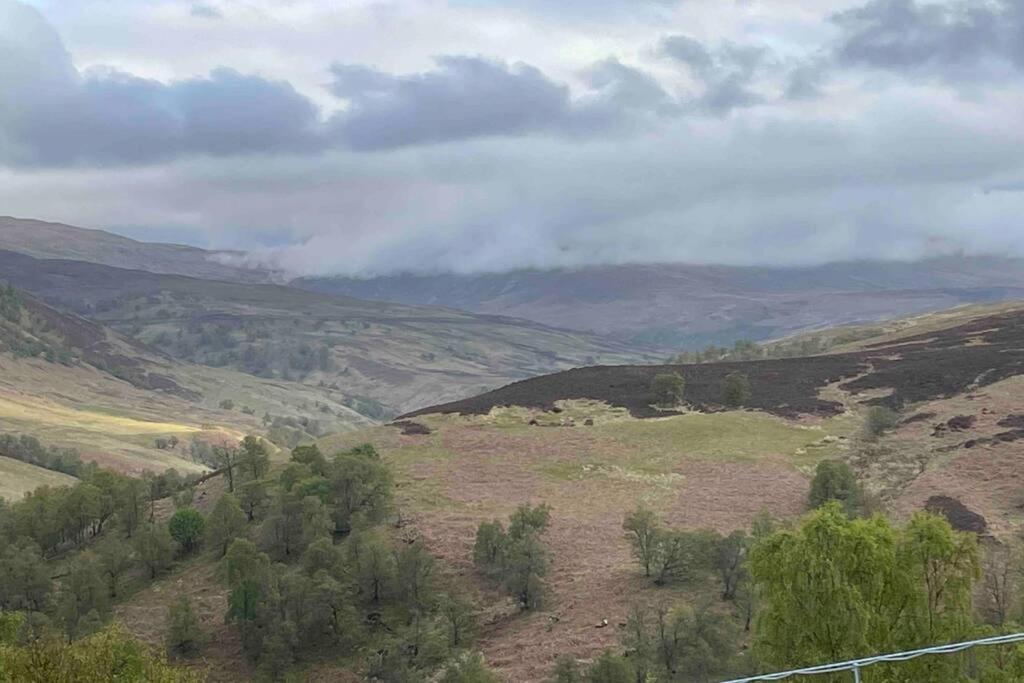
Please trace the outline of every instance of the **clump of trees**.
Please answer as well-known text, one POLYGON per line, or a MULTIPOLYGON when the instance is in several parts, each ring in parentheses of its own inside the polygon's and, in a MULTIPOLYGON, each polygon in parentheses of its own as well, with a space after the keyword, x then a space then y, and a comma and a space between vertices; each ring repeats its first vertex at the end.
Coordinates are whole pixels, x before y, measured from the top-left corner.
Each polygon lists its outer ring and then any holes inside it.
POLYGON ((523 609, 536 609, 543 603, 545 588, 543 581, 549 570, 550 554, 541 538, 550 521, 550 507, 543 503, 534 507, 524 503, 510 516, 508 529, 498 520, 481 523, 478 528, 473 554, 474 563, 486 574, 504 585, 523 609))
POLYGON ((0 434, 0 455, 8 457, 40 467, 77 477, 86 477, 98 468, 92 463, 83 463, 77 450, 52 446, 44 446, 37 438, 27 435, 0 434))

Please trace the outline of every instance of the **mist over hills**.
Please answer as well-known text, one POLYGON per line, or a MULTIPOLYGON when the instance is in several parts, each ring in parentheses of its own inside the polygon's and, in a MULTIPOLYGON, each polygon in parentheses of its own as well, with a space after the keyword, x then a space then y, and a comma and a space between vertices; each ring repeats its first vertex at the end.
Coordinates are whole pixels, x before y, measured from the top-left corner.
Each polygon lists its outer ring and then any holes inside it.
POLYGON ((950 256, 915 262, 847 262, 804 268, 780 268, 686 265, 595 266, 576 270, 532 270, 476 275, 400 275, 370 278, 305 278, 294 282, 297 286, 367 299, 447 306, 475 312, 508 315, 549 324, 608 335, 638 343, 682 349, 731 342, 742 338, 762 341, 804 330, 891 318, 968 304, 1024 297, 1024 259, 950 256))

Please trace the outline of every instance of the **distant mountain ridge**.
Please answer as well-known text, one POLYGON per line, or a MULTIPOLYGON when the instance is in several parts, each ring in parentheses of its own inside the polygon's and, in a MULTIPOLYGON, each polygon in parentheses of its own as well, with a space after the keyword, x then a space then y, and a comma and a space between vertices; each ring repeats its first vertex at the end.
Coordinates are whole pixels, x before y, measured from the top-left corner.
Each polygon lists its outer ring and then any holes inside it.
POLYGON ((296 286, 366 299, 447 306, 475 312, 506 315, 662 347, 693 348, 712 343, 727 344, 742 338, 761 340, 775 338, 806 330, 886 319, 950 308, 958 305, 1024 298, 1024 259, 951 256, 915 262, 852 262, 802 268, 737 267, 706 265, 658 265, 594 266, 573 270, 527 270, 505 273, 470 275, 399 275, 370 278, 304 278, 292 282, 296 286))
POLYGON ((233 265, 241 254, 234 252, 210 251, 191 246, 161 243, 142 242, 101 230, 88 229, 46 221, 0 216, 0 249, 11 251, 42 259, 61 259, 87 262, 121 268, 167 274, 175 274, 219 280, 246 282, 269 282, 279 278, 272 271, 233 265))

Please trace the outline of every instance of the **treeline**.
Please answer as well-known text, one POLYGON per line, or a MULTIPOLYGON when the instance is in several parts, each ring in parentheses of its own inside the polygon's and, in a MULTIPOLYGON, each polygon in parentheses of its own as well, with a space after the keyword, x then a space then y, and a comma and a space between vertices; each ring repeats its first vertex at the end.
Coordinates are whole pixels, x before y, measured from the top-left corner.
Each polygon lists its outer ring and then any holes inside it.
POLYGON ((3 433, 0 437, 0 455, 14 459, 46 469, 59 472, 80 478, 95 471, 96 467, 93 463, 85 464, 76 449, 51 446, 44 446, 37 438, 27 435, 18 435, 3 433))
POLYGON ((822 336, 814 335, 792 340, 787 340, 765 343, 759 343, 749 340, 737 340, 731 347, 710 345, 701 350, 681 352, 670 359, 669 363, 688 364, 714 363, 728 361, 745 361, 800 357, 804 357, 823 353, 833 347, 856 339, 840 336, 827 338, 822 336))

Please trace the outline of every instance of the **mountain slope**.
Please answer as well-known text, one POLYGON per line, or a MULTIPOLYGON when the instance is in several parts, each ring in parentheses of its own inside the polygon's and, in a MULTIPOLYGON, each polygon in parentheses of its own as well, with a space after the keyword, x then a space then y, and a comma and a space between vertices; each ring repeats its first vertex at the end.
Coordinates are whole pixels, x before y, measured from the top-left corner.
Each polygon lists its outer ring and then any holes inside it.
POLYGON ((732 342, 742 338, 760 340, 784 336, 802 330, 883 319, 948 308, 961 304, 1024 297, 1024 261, 1015 259, 949 257, 913 263, 893 262, 861 262, 832 264, 810 268, 777 268, 677 265, 597 266, 575 270, 531 271, 474 275, 403 275, 365 279, 341 278, 310 278, 297 280, 293 284, 315 290, 377 300, 449 306, 471 311, 505 315, 679 349, 732 342))
POLYGON ((0 272, 8 281, 54 303, 108 325, 173 357, 206 365, 243 371, 269 379, 302 382, 308 385, 327 388, 347 397, 351 405, 374 417, 475 394, 513 380, 582 365, 598 363, 645 362, 661 356, 624 343, 504 317, 469 314, 453 310, 371 302, 316 293, 290 287, 222 282, 120 269, 80 261, 40 260, 10 252, 0 252, 0 272))
POLYGON ((83 261, 122 268, 244 282, 269 282, 274 276, 268 271, 229 265, 240 255, 230 252, 214 252, 183 245, 141 242, 100 230, 93 230, 44 221, 0 216, 0 248, 42 259, 52 258, 83 261))
MULTIPOLYGON (((280 437, 304 420, 303 430, 315 436, 369 425, 373 422, 342 404, 342 397, 326 389, 258 378, 226 369, 207 368, 177 361, 118 334, 98 323, 57 310, 27 295, 4 288, 0 293, 0 432, 35 436, 47 445, 77 448, 86 460, 95 460, 121 471, 161 470, 172 466, 182 471, 203 470, 203 463, 195 461, 190 449, 192 439, 214 443, 237 439, 248 433, 269 433, 280 437), (157 448, 157 440, 175 440, 168 448, 157 448)), ((20 479, 32 472, 19 468, 20 479)), ((25 487, 39 477, 28 477, 25 487)))

